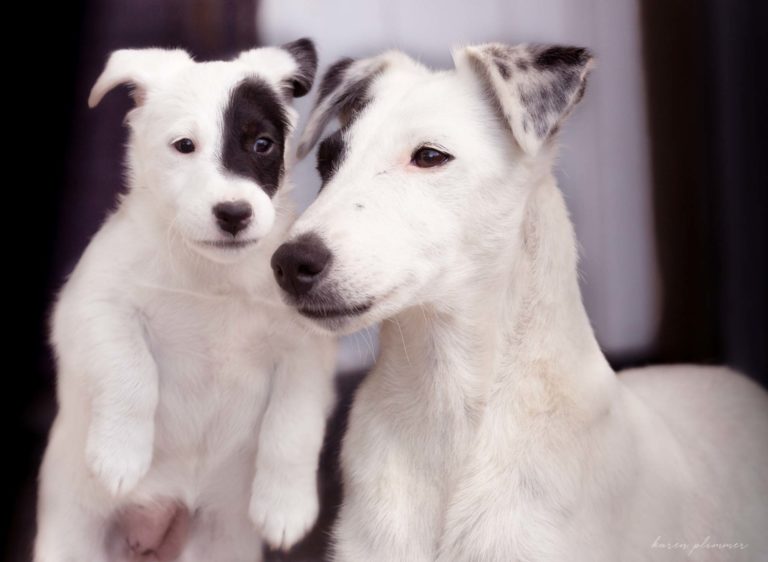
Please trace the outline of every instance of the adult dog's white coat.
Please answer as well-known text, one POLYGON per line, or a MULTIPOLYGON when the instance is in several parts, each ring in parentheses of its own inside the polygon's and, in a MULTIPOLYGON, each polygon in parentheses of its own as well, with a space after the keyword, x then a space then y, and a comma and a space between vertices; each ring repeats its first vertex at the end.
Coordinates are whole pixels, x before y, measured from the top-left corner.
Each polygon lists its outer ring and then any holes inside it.
MULTIPOLYGON (((312 335, 295 323, 296 312, 280 303, 268 260, 294 218, 283 180, 272 199, 254 179, 231 173, 221 163, 224 111, 236 86, 254 80, 283 106, 288 135, 296 120, 289 91, 300 75, 302 62, 284 48, 252 49, 230 62, 194 63, 185 52, 155 49, 114 52, 88 101, 93 107, 107 91, 121 83, 132 83, 137 104, 128 117, 131 133, 128 149, 129 189, 87 249, 59 296, 53 318, 52 339, 58 361, 58 410, 41 472, 35 562, 94 562, 174 559, 189 562, 253 562, 261 559, 262 538, 277 548, 293 545, 313 524, 317 514, 316 469, 327 414, 332 403, 333 341, 326 336, 312 335), (211 208, 219 202, 246 201, 254 211, 247 228, 237 234, 243 247, 221 247, 234 239, 219 228, 211 208), (174 523, 174 532, 183 535, 180 556, 152 551, 162 540, 169 513, 178 508, 183 523, 174 523), (172 144, 184 137, 194 141, 195 151, 184 155, 172 144), (148 535, 156 544, 143 544, 148 535)), ((312 45, 305 41, 306 56, 315 57, 312 45)))
POLYGON ((325 190, 290 231, 292 240, 312 232, 333 252, 332 262, 315 288, 317 303, 307 296, 297 304, 318 317, 312 322, 330 331, 348 331, 383 320, 380 357, 355 397, 342 454, 344 501, 334 535, 336 562, 371 562, 597 562, 679 560, 764 560, 768 554, 768 400, 764 391, 747 379, 725 369, 688 366, 647 368, 615 375, 599 349, 582 303, 578 282, 576 241, 563 199, 552 174, 555 131, 580 97, 592 59, 581 49, 489 44, 457 50, 454 71, 432 72, 398 52, 340 65, 328 74, 299 150, 306 154, 330 118, 338 114, 343 124, 340 139, 320 151, 325 190), (454 156, 442 165, 426 168, 415 165, 417 150, 424 145, 454 156))

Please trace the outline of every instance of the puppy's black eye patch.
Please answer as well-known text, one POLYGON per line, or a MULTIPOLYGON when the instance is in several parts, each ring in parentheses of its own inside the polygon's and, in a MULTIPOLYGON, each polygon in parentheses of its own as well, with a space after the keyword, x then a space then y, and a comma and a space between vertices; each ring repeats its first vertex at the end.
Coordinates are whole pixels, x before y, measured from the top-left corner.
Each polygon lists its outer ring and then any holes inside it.
POLYGON ((237 85, 232 92, 229 103, 224 112, 223 131, 222 164, 224 168, 237 175, 252 179, 271 197, 278 190, 284 171, 284 155, 285 139, 289 123, 285 108, 281 100, 269 85, 259 79, 250 79, 237 85))
POLYGON ((343 138, 342 130, 338 130, 320 143, 317 154, 317 169, 324 185, 331 179, 341 165, 346 153, 346 145, 343 138))
POLYGON ((420 168, 429 168, 441 166, 451 161, 454 157, 447 153, 430 146, 423 146, 416 149, 412 155, 411 163, 420 168))

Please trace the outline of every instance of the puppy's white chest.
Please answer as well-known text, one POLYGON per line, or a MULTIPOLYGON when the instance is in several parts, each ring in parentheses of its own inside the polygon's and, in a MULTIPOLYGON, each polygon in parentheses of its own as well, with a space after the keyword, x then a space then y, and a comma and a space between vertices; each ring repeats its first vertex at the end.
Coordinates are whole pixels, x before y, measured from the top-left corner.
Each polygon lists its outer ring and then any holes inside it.
POLYGON ((220 458, 235 450, 254 447, 261 417, 266 406, 271 378, 277 360, 269 340, 269 322, 267 316, 255 306, 234 298, 210 298, 180 295, 160 298, 150 302, 144 313, 147 336, 159 370, 160 398, 157 415, 157 445, 160 450, 171 452, 177 457, 220 458))

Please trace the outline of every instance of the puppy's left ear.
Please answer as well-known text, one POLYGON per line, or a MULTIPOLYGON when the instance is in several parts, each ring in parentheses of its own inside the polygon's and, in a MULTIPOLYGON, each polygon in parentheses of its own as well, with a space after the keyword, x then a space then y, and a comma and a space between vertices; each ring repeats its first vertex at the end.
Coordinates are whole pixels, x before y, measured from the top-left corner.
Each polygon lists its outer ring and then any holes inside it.
POLYGON ((243 64, 249 72, 266 77, 283 93, 289 97, 300 97, 305 95, 311 90, 317 69, 318 59, 315 47, 312 41, 306 37, 277 47, 261 47, 242 52, 236 60, 243 64))
POLYGON ((536 155, 544 144, 554 135, 560 124, 582 97, 586 86, 586 78, 593 65, 593 58, 590 52, 584 48, 550 45, 525 45, 509 46, 495 43, 467 47, 453 53, 457 69, 461 72, 465 66, 485 83, 493 100, 508 123, 517 142, 527 155, 536 155))
POLYGON ((91 90, 88 100, 89 107, 94 108, 109 91, 121 84, 130 84, 132 88, 132 96, 137 105, 142 104, 149 90, 171 73, 192 63, 191 57, 184 51, 179 49, 171 50, 155 48, 146 49, 126 49, 114 51, 110 56, 104 69, 91 90))
POLYGON ((297 98, 305 95, 311 90, 316 74, 318 63, 318 56, 313 42, 307 38, 302 38, 295 41, 282 45, 281 48, 287 51, 293 58, 296 61, 297 67, 294 73, 287 78, 293 97, 297 98))

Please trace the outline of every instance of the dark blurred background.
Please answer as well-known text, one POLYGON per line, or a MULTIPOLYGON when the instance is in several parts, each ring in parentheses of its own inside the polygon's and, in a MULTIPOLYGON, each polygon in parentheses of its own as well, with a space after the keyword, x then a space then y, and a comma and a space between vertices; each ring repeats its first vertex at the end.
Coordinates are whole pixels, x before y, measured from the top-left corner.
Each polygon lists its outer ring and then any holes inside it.
MULTIPOLYGON (((726 363, 739 369, 766 385, 768 381, 768 226, 768 132, 766 120, 766 13, 759 0, 623 0, 637 22, 643 107, 639 108, 648 139, 649 232, 656 270, 656 285, 647 289, 658 306, 651 335, 641 346, 605 346, 615 368, 654 362, 726 363)), ((53 362, 46 340, 47 318, 57 289, 100 224, 122 186, 121 161, 126 132, 121 123, 130 103, 124 92, 108 96, 96 112, 86 109, 87 93, 112 49, 149 46, 183 47, 200 59, 222 58, 283 34, 312 34, 300 26, 264 33, 261 10, 267 9, 273 22, 280 3, 249 0, 95 0, 23 6, 27 13, 6 19, 6 25, 18 25, 23 37, 47 52, 43 60, 25 54, 24 45, 8 52, 7 85, 24 84, 18 117, 24 157, 32 153, 34 165, 25 165, 24 206, 34 222, 23 248, 23 281, 21 325, 20 354, 8 376, 14 378, 5 394, 10 422, 2 516, 3 556, 10 562, 30 560, 29 541, 34 528, 34 480, 55 408, 53 362)), ((339 377, 342 403, 332 421, 323 461, 324 526, 328 525, 338 500, 335 458, 349 397, 361 375, 339 377)), ((320 560, 326 533, 320 529, 291 557, 273 559, 320 560)), ((332 15, 342 27, 355 27, 341 0, 338 14, 332 15)), ((538 3, 517 1, 508 10, 537 10, 538 3)), ((436 3, 429 14, 439 22, 443 3, 436 3)), ((622 307, 612 304, 608 313, 621 317, 622 307)), ((559 37, 540 36, 537 41, 560 41, 559 37)), ((323 58, 323 45, 319 43, 322 67, 332 61, 323 58)), ((569 195, 573 204, 579 206, 578 194, 569 195)), ((607 341, 612 334, 608 328, 601 329, 607 341)), ((593 4, 598 13, 607 2, 593 4)), ((385 9, 374 17, 388 17, 385 9)), ((379 44, 366 46, 372 53, 379 44)))

